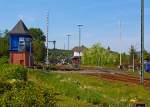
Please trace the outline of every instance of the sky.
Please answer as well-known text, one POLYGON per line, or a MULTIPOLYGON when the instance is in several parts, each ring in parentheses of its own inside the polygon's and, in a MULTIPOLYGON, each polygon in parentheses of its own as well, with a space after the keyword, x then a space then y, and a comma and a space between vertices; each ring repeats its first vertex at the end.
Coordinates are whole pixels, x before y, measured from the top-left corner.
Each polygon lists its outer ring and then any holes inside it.
MULTIPOLYGON (((42 29, 45 34, 46 30, 46 14, 49 10, 49 40, 56 40, 56 47, 62 49, 67 48, 67 36, 65 36, 69 34, 73 36, 70 37, 70 49, 78 45, 79 38, 78 29, 78 24, 83 24, 81 35, 82 45, 89 47, 96 43, 101 43, 106 49, 109 45, 111 49, 115 51, 119 51, 128 52, 131 45, 135 46, 136 50, 140 50, 140 0, 0 0, 0 31, 7 29, 11 30, 20 19, 22 19, 28 28, 33 27, 37 27, 42 29), (121 43, 120 40, 120 32, 119 23, 121 19, 122 26, 121 28, 122 36, 121 43)), ((150 51, 150 47, 149 43, 150 39, 149 33, 150 35, 150 0, 145 0, 145 49, 150 51)), ((53 43, 49 43, 49 48, 53 47, 53 43)))

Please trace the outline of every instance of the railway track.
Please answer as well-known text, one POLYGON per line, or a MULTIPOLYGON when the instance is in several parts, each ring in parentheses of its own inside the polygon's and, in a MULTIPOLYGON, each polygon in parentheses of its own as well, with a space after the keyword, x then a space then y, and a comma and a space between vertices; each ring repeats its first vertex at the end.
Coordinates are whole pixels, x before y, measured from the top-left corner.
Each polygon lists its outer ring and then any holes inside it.
MULTIPOLYGON (((100 68, 102 69, 98 69, 98 72, 102 72, 100 73, 94 73, 94 72, 89 74, 92 76, 94 76, 99 77, 106 80, 113 82, 121 82, 129 84, 133 84, 140 85, 140 77, 127 74, 123 73, 119 71, 105 69, 100 68)), ((150 78, 145 78, 144 81, 144 86, 149 87, 150 87, 150 78)))
MULTIPOLYGON (((129 84, 133 84, 140 85, 140 79, 141 78, 130 75, 119 73, 98 73, 100 74, 94 73, 89 74, 88 75, 102 78, 102 79, 113 82, 121 82, 129 84)), ((150 87, 150 79, 149 78, 145 78, 144 81, 144 86, 149 87, 150 87)))
MULTIPOLYGON (((98 78, 101 78, 107 81, 114 82, 122 82, 126 84, 129 84, 140 85, 140 77, 131 75, 129 74, 124 73, 126 72, 122 72, 118 70, 112 70, 101 68, 83 68, 79 70, 75 71, 67 66, 66 67, 62 66, 61 66, 58 71, 55 72, 64 73, 79 73, 85 75, 94 76, 98 78)), ((150 89, 150 78, 145 78, 144 81, 144 85, 145 87, 149 87, 150 89)))

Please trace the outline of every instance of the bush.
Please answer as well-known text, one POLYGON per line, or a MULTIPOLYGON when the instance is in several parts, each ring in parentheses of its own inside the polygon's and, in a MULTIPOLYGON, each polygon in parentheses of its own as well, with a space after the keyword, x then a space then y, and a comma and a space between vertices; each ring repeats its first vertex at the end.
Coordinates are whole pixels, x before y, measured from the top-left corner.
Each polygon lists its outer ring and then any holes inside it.
POLYGON ((7 82, 0 81, 0 95, 4 94, 4 92, 7 92, 5 91, 11 90, 12 86, 13 85, 7 82))
POLYGON ((8 63, 8 57, 6 56, 2 56, 4 57, 0 57, 0 65, 7 63, 8 63))
POLYGON ((30 82, 29 82, 22 84, 22 82, 18 83, 18 82, 14 84, 11 90, 6 91, 3 95, 0 96, 0 107, 2 106, 3 107, 55 107, 56 105, 56 99, 54 91, 50 89, 45 88, 38 86, 37 87, 34 83, 30 82))
POLYGON ((42 86, 33 82, 29 81, 27 81, 27 69, 20 66, 14 65, 2 65, 0 68, 0 107, 52 107, 56 106, 56 95, 52 89, 49 89, 42 86))
POLYGON ((22 80, 26 81, 27 79, 27 69, 24 68, 20 66, 14 65, 9 65, 5 64, 7 65, 1 65, 0 70, 0 79, 1 81, 8 80, 16 79, 17 80, 22 80))

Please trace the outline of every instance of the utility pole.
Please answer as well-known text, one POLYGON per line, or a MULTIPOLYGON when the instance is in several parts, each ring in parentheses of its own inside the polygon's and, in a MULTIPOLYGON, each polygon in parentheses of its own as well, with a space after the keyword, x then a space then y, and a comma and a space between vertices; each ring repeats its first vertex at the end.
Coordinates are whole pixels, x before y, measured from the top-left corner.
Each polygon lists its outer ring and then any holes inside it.
POLYGON ((47 12, 46 21, 46 46, 47 50, 46 55, 46 64, 49 64, 49 55, 47 54, 49 54, 48 50, 49 52, 48 47, 48 38, 49 26, 49 12, 47 12))
POLYGON ((65 49, 65 42, 64 44, 64 51, 65 49))
POLYGON ((30 44, 30 48, 29 52, 30 50, 29 55, 29 67, 31 67, 31 58, 32 48, 31 39, 29 40, 30 44))
POLYGON ((79 67, 80 69, 81 57, 80 53, 81 49, 81 27, 84 25, 77 25, 79 29, 79 50, 78 48, 79 52, 79 59, 80 57, 79 62, 79 67))
MULTIPOLYGON (((133 52, 133 57, 132 55, 133 59, 133 73, 135 69, 135 59, 134 61, 135 57, 134 59, 135 54, 134 56, 134 51, 133 52)), ((133 44, 133 49, 134 49, 134 45, 133 44)))
POLYGON ((141 67, 140 80, 141 85, 144 85, 144 0, 141 0, 141 67))
POLYGON ((66 35, 68 38, 68 52, 69 50, 70 40, 70 36, 72 35, 66 35))
POLYGON ((80 57, 80 53, 81 49, 80 51, 81 45, 81 27, 84 25, 77 25, 79 28, 79 55, 80 57))
POLYGON ((119 24, 120 34, 120 68, 122 64, 122 24, 121 19, 119 24))

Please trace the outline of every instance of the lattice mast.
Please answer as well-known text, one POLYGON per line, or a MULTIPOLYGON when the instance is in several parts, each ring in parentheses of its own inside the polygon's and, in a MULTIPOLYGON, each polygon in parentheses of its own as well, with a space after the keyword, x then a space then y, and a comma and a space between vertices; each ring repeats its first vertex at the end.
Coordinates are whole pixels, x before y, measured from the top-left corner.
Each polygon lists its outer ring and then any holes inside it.
POLYGON ((49 53, 48 50, 49 52, 48 47, 48 36, 49 32, 48 34, 49 30, 49 12, 47 12, 46 19, 46 64, 49 64, 49 53))

